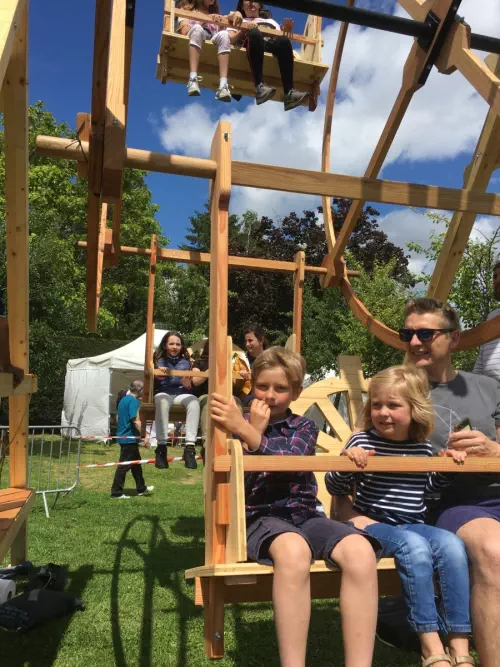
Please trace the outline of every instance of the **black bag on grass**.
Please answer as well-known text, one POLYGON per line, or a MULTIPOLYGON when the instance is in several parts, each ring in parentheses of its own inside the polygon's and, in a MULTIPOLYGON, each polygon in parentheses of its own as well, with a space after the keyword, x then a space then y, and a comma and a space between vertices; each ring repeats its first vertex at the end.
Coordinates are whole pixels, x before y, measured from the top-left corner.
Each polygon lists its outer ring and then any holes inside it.
POLYGON ((402 597, 388 596, 379 599, 377 626, 376 635, 379 640, 385 644, 409 652, 414 652, 420 655, 421 650, 420 643, 417 633, 412 629, 407 620, 408 610, 402 597))
POLYGON ((50 590, 35 589, 24 593, 0 605, 0 628, 13 632, 25 632, 54 619, 60 618, 73 613, 78 610, 83 611, 85 607, 83 602, 71 594, 50 590))

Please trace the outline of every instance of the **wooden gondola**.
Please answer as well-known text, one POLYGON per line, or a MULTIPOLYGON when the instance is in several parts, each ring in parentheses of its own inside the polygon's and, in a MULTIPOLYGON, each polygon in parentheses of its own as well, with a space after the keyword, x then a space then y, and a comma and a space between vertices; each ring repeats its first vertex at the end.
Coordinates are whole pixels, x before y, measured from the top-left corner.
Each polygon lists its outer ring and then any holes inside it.
MULTIPOLYGON (((300 45, 300 50, 294 50, 294 84, 297 89, 309 93, 304 103, 309 106, 309 111, 314 111, 318 101, 320 84, 329 69, 328 65, 321 62, 322 39, 321 32, 321 17, 309 16, 305 26, 304 35, 288 34, 292 42, 300 45)), ((188 17, 206 21, 208 16, 194 12, 186 12, 175 7, 174 0, 165 0, 163 29, 157 63, 157 77, 164 84, 168 81, 187 84, 189 76, 189 38, 174 31, 177 19, 188 17)), ((231 52, 230 59, 229 80, 234 94, 255 97, 255 88, 246 52, 244 48, 235 48, 231 52)), ((199 71, 201 78, 200 87, 217 90, 219 83, 219 71, 216 45, 206 42, 201 53, 199 71)), ((276 101, 283 101, 284 94, 277 61, 272 55, 265 53, 264 74, 266 83, 277 88, 276 101)), ((284 34, 278 31, 267 29, 271 35, 284 34)))

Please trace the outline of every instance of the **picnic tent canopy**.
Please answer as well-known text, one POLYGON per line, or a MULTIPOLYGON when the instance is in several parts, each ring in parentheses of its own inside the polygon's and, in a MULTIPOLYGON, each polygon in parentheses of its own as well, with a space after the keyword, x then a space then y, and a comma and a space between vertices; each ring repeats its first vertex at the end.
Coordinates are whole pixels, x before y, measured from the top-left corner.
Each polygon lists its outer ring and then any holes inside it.
MULTIPOLYGON (((107 436, 110 432, 110 416, 116 412, 115 405, 118 392, 127 388, 131 381, 144 378, 144 365, 146 334, 144 333, 136 339, 119 348, 97 356, 69 360, 67 364, 61 426, 77 426, 83 436, 107 436)), ((154 348, 158 346, 166 331, 158 329, 154 333, 154 348)))

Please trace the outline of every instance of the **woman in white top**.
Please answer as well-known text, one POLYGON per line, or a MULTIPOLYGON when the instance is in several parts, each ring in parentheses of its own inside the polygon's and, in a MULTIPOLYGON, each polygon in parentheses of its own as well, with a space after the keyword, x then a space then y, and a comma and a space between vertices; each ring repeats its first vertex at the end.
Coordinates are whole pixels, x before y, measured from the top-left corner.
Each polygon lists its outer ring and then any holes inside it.
POLYGON ((231 37, 231 44, 243 44, 246 48, 256 88, 255 92, 257 104, 262 104, 275 96, 276 89, 263 83, 263 73, 264 53, 268 52, 277 57, 285 95, 284 104, 285 111, 291 110, 301 104, 308 94, 297 91, 293 87, 293 50, 290 40, 284 35, 273 37, 261 33, 258 27, 263 27, 280 30, 279 24, 271 18, 271 13, 263 7, 262 3, 251 0, 238 0, 237 10, 231 16, 234 26, 242 24, 247 27, 253 25, 252 29, 232 32, 231 37))

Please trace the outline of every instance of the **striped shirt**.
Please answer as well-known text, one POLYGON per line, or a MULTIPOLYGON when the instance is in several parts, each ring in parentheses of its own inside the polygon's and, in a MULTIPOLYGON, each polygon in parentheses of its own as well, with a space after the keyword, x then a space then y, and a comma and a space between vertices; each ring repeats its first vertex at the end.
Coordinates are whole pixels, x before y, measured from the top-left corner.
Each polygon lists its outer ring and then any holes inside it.
MULTIPOLYGON (((426 506, 424 496, 426 492, 436 491, 451 483, 453 476, 436 473, 371 473, 367 472, 353 473, 329 472, 324 476, 327 488, 331 495, 348 495, 351 491, 353 482, 356 482, 356 497, 353 506, 357 511, 377 521, 394 524, 423 523, 425 519, 426 506)), ((353 434, 343 451, 357 446, 367 450, 374 450, 378 456, 433 456, 431 442, 395 441, 382 437, 374 429, 353 434)))
MULTIPOLYGON (((481 345, 479 354, 474 367, 473 372, 477 374, 483 374, 492 377, 498 381, 500 380, 500 339, 497 339, 481 345)), ((490 320, 500 315, 500 309, 496 309, 489 313, 487 320, 490 320)))

